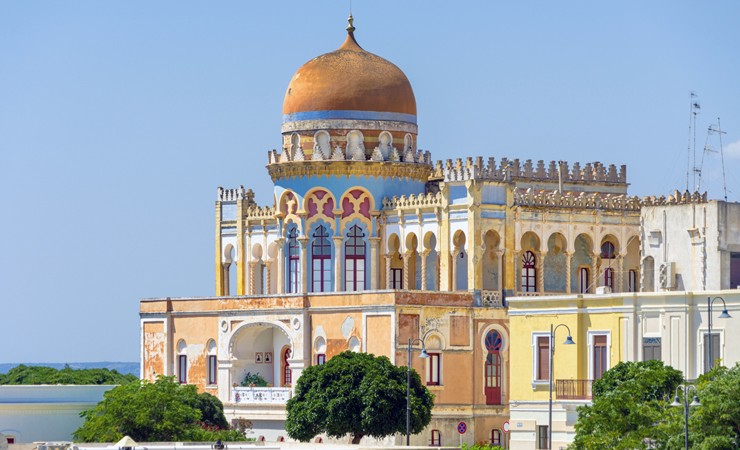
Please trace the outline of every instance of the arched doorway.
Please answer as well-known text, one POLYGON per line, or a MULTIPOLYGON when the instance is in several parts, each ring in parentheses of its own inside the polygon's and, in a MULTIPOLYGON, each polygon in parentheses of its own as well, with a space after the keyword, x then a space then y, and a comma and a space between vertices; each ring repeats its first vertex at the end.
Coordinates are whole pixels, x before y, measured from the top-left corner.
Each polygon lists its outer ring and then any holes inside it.
POLYGON ((503 341, 499 331, 493 330, 487 333, 485 340, 485 347, 487 351, 485 366, 485 392, 487 405, 500 405, 501 403, 502 366, 500 353, 503 341))

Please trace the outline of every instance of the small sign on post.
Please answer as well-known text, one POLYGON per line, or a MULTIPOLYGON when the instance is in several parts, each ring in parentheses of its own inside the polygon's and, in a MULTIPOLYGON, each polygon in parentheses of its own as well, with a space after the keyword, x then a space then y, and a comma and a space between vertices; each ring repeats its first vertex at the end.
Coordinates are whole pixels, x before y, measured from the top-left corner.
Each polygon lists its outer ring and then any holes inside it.
POLYGON ((510 425, 508 421, 505 421, 503 425, 503 429, 504 433, 508 433, 510 429, 510 425))
POLYGON ((467 430, 467 425, 464 421, 460 421, 457 426, 457 430, 460 435, 465 434, 467 430))

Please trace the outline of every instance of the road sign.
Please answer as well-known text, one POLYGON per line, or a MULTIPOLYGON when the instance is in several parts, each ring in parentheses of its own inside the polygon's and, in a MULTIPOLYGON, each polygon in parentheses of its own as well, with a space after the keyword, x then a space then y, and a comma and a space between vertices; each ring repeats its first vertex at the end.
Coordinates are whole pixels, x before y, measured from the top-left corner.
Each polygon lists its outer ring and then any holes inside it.
POLYGON ((458 433, 461 434, 461 435, 466 433, 467 429, 467 424, 463 421, 462 421, 458 423, 457 428, 458 433))
POLYGON ((508 433, 510 429, 510 425, 508 421, 505 421, 503 425, 503 429, 504 433, 508 433))

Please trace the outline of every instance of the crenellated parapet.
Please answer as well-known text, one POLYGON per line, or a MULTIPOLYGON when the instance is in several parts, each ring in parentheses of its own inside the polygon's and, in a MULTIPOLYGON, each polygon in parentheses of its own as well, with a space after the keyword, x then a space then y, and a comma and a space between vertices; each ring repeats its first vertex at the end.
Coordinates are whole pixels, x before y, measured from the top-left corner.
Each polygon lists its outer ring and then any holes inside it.
POLYGON ((383 210, 404 209, 411 209, 437 207, 441 207, 443 203, 443 197, 441 192, 429 193, 416 195, 412 194, 408 196, 404 195, 400 196, 394 196, 391 198, 384 198, 382 204, 383 202, 383 210))
POLYGON ((259 220, 275 219, 277 210, 275 206, 261 206, 254 205, 247 208, 245 215, 245 219, 259 220))
POLYGON ((636 196, 630 196, 622 194, 597 193, 575 192, 544 191, 544 190, 537 191, 530 188, 525 190, 521 189, 514 192, 514 205, 522 207, 555 208, 590 209, 621 211, 639 211, 642 206, 657 206, 679 204, 706 203, 708 194, 692 193, 675 191, 673 195, 657 197, 653 196, 640 198, 636 196))
MULTIPOLYGON (((217 189, 217 200, 223 202, 228 202, 233 201, 244 200, 247 196, 247 189, 246 191, 243 185, 238 188, 224 188, 219 186, 217 189)), ((248 191, 251 192, 251 190, 248 191)))
POLYGON ((613 164, 607 166, 599 162, 587 163, 582 166, 577 162, 571 166, 565 161, 551 161, 546 165, 544 161, 540 160, 535 164, 529 159, 522 162, 518 159, 510 160, 503 157, 498 164, 494 158, 489 158, 485 163, 482 157, 473 158, 469 157, 464 159, 459 158, 455 160, 437 161, 434 170, 434 177, 448 181, 462 181, 473 180, 506 182, 520 179, 542 181, 576 183, 601 183, 627 185, 626 165, 622 165, 619 169, 613 164))

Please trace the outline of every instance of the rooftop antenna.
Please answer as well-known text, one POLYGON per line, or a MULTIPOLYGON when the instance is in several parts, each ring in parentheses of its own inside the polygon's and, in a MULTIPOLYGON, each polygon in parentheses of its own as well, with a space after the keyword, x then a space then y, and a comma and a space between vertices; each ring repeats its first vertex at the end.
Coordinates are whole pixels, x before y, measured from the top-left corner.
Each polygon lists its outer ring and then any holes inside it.
POLYGON ((727 192, 725 168, 724 159, 722 137, 726 132, 721 130, 721 124, 719 116, 718 118, 717 125, 709 124, 707 131, 707 135, 701 160, 700 165, 694 169, 696 174, 698 175, 698 181, 696 187, 697 192, 701 190, 701 184, 704 159, 707 153, 720 153, 722 169, 724 198, 727 202, 727 192), (717 134, 719 138, 720 149, 719 152, 713 149, 710 142, 710 138, 713 134, 717 134))
POLYGON ((697 95, 694 91, 690 91, 690 104, 689 127, 688 145, 687 152, 686 186, 686 190, 688 191, 690 186, 689 179, 689 174, 692 160, 693 162, 694 179, 692 184, 696 185, 696 137, 696 120, 698 113, 701 108, 699 101, 694 99, 699 97, 697 95))
POLYGON ((722 135, 727 133, 721 130, 721 126, 720 117, 717 117, 717 127, 715 130, 710 124, 710 130, 717 133, 719 135, 720 151, 721 160, 722 168, 723 182, 723 186, 724 200, 727 201, 727 189, 725 171, 724 157, 723 150, 722 135))

